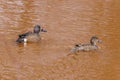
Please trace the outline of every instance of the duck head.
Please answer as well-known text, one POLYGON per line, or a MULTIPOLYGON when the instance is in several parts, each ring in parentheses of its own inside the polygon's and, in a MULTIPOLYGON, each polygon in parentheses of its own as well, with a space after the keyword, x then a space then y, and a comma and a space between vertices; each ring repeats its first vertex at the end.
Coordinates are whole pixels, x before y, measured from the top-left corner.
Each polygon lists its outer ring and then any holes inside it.
POLYGON ((96 36, 92 36, 90 40, 90 42, 92 45, 96 45, 97 42, 100 43, 103 41, 101 40, 97 37, 96 36))
POLYGON ((39 34, 39 32, 47 32, 47 30, 46 30, 41 27, 39 26, 41 25, 35 25, 33 32, 39 34))

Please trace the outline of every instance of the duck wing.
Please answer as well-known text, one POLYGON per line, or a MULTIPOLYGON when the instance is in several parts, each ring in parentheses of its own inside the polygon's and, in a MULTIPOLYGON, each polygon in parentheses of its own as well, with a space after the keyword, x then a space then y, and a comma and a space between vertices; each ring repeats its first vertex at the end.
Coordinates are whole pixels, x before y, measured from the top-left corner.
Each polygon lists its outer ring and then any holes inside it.
POLYGON ((19 38, 24 38, 29 35, 33 33, 31 32, 27 32, 25 33, 21 34, 20 33, 19 38))

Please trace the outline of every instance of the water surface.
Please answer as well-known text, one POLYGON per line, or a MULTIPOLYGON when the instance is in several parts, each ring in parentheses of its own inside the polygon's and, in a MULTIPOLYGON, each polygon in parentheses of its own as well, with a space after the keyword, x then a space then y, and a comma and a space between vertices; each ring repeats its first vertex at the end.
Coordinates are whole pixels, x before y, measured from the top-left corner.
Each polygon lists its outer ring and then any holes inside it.
POLYGON ((2 0, 0 2, 0 60, 0 79, 3 80, 120 80, 120 63, 119 65, 120 58, 120 47, 119 49, 120 41, 119 43, 120 37, 120 15, 119 17, 120 11, 120 1, 118 0, 61 0, 57 1, 53 0, 31 0, 27 1, 21 0, 12 0, 8 1, 2 0), (18 34, 28 31, 32 31, 35 24, 39 24, 43 27, 49 32, 41 34, 42 40, 37 43, 30 43, 26 45, 22 44, 18 44, 15 42, 18 37, 18 34), (76 54, 69 55, 70 53, 70 49, 77 43, 88 43, 91 36, 96 36, 103 40, 103 44, 97 44, 101 47, 99 50, 91 52, 80 52, 76 54))

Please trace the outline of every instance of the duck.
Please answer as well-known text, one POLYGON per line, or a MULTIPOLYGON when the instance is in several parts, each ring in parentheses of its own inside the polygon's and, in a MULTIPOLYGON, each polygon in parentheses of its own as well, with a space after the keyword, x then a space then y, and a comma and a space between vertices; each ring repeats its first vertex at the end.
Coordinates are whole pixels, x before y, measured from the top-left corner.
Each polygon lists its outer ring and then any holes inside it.
POLYGON ((36 42, 40 40, 41 39, 40 34, 40 32, 46 32, 48 31, 44 29, 39 25, 35 25, 32 33, 31 31, 27 32, 26 32, 22 34, 18 35, 18 39, 15 41, 18 43, 23 43, 32 42, 36 42))
POLYGON ((101 43, 103 41, 101 40, 97 37, 96 36, 92 36, 90 40, 90 43, 86 44, 87 43, 80 43, 75 45, 74 48, 71 49, 71 51, 72 53, 82 51, 91 51, 96 50, 100 47, 97 46, 97 43, 101 43))

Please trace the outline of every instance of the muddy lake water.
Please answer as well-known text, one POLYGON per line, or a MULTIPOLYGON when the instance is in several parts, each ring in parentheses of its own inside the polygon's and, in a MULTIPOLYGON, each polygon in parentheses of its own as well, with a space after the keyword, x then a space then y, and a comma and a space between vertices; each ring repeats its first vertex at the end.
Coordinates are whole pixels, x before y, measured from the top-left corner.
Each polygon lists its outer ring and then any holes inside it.
POLYGON ((120 0, 28 0, 0 0, 0 80, 120 80, 120 46, 119 48, 120 42, 120 0), (41 34, 41 41, 34 43, 22 44, 18 44, 15 42, 18 37, 18 35, 27 31, 32 31, 34 25, 38 24, 47 30, 47 32, 41 34), (102 41, 102 43, 97 45, 101 47, 97 51, 83 52, 81 51, 75 54, 70 54, 71 48, 77 43, 88 43, 91 36, 95 36, 99 37, 102 41))

